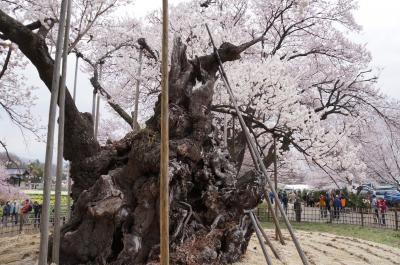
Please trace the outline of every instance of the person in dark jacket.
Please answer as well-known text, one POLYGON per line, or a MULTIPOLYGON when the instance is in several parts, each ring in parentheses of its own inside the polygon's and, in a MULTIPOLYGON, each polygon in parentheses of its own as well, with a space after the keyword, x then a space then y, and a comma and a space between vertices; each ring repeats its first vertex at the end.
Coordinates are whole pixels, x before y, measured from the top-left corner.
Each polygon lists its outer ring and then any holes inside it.
POLYGON ((41 204, 40 206, 36 200, 33 205, 34 217, 34 225, 35 227, 39 227, 40 221, 40 219, 42 207, 41 204))
POLYGON ((341 202, 338 195, 336 195, 334 201, 333 200, 334 214, 334 218, 339 219, 339 217, 341 206, 341 202))
POLYGON ((11 213, 11 208, 10 203, 8 200, 5 205, 3 207, 3 212, 2 221, 5 227, 6 225, 7 227, 8 218, 10 217, 11 213))
POLYGON ((283 194, 282 199, 282 203, 286 214, 287 216, 288 210, 287 212, 288 208, 288 196, 286 192, 286 190, 283 194))
POLYGON ((301 213, 302 211, 301 206, 301 202, 299 196, 297 196, 295 201, 294 204, 294 209, 296 218, 296 222, 301 222, 301 213))

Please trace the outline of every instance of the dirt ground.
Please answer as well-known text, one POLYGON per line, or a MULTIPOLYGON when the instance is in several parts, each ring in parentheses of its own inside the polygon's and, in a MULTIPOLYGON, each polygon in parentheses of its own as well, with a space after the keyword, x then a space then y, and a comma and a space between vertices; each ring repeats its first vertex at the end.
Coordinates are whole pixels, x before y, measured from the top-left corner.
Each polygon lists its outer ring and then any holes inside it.
MULTIPOLYGON (((400 249, 381 244, 354 238, 346 237, 325 233, 315 232, 297 231, 297 235, 308 259, 311 265, 362 265, 366 264, 377 265, 396 265, 400 264, 400 249)), ((272 257, 273 264, 279 265, 283 264, 288 265, 298 265, 302 264, 299 256, 293 243, 289 241, 290 237, 288 233, 283 232, 287 243, 287 246, 282 246, 278 241, 272 240, 272 243, 282 259, 282 261, 277 260, 272 254, 271 250, 267 248, 268 252, 272 257)), ((253 236, 244 259, 235 265, 246 265, 250 264, 255 265, 262 265, 266 264, 261 248, 256 237, 253 236)), ((274 239, 274 230, 265 230, 270 239, 274 239)))
POLYGON ((0 264, 15 265, 35 265, 36 261, 39 251, 39 244, 40 238, 39 234, 22 234, 17 236, 11 237, 0 237, 0 264))
MULTIPOLYGON (((363 264, 380 265, 400 265, 400 249, 359 239, 344 237, 326 233, 299 231, 296 233, 307 256, 311 265, 359 265, 363 264)), ((39 234, 30 235, 28 234, 11 237, 0 238, 0 265, 34 265, 38 254, 39 234)), ((284 232, 284 237, 287 241, 287 245, 283 246, 276 241, 272 239, 274 245, 283 261, 279 261, 273 256, 273 264, 279 265, 283 264, 288 265, 297 265, 302 264, 293 244, 289 240, 289 234, 284 232)), ((242 261, 233 265, 262 265, 266 264, 256 237, 254 236, 251 240, 247 253, 242 261)), ((266 230, 269 237, 274 238, 274 230, 266 230)), ((268 249, 269 253, 272 254, 269 248, 268 249)))

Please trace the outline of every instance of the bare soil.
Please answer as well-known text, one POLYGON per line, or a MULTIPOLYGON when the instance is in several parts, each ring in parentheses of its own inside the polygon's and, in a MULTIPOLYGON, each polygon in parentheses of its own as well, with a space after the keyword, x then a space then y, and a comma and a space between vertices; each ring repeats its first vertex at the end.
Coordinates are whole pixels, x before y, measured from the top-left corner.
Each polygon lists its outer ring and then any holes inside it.
MULTIPOLYGON (((400 249, 377 243, 349 237, 339 236, 327 233, 299 231, 296 233, 307 256, 311 265, 362 265, 366 264, 377 265, 400 265, 400 249)), ((34 265, 38 256, 39 234, 30 235, 26 234, 16 236, 0 238, 0 265, 34 265)), ((279 265, 283 264, 288 265, 300 265, 301 261, 296 251, 294 244, 290 241, 290 237, 287 232, 283 232, 287 243, 284 247, 278 241, 272 240, 273 244, 282 258, 282 262, 272 256, 273 264, 279 265)), ((254 235, 251 240, 246 254, 242 261, 233 265, 262 265, 266 264, 260 247, 257 239, 254 235)), ((274 239, 274 230, 268 229, 266 234, 272 239, 274 239)), ((269 253, 273 255, 268 247, 269 253)))
MULTIPOLYGON (((395 265, 400 264, 400 249, 377 243, 363 240, 355 238, 339 236, 327 233, 315 232, 297 231, 296 233, 311 265, 362 265, 366 264, 377 265, 395 265)), ((268 247, 269 253, 272 257, 273 264, 279 265, 283 264, 288 265, 297 265, 302 264, 294 245, 290 240, 290 236, 287 232, 283 232, 287 243, 284 247, 278 241, 272 240, 273 245, 281 257, 282 261, 276 259, 268 247)), ((235 265, 246 265, 250 264, 255 265, 262 265, 266 264, 261 248, 256 237, 254 235, 251 240, 245 256, 241 262, 235 263, 235 265)), ((266 231, 270 239, 275 239, 275 231, 270 229, 266 231)))

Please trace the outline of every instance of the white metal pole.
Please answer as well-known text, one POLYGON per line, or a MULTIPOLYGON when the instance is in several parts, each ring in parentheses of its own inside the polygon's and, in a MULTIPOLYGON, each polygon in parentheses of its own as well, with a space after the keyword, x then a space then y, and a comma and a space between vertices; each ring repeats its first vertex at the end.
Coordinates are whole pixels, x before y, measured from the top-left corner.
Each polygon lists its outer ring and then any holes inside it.
POLYGON ((49 111, 49 115, 47 135, 46 152, 44 175, 43 200, 42 211, 40 240, 39 257, 38 265, 47 265, 48 247, 49 223, 49 214, 51 179, 51 173, 53 153, 54 135, 57 103, 59 88, 59 77, 61 57, 65 26, 66 11, 68 0, 63 0, 61 6, 59 24, 56 48, 55 60, 54 64, 52 82, 51 97, 49 111))
POLYGON ((60 230, 61 222, 60 224, 61 200, 61 194, 63 170, 63 162, 64 140, 65 109, 66 80, 67 73, 68 59, 69 34, 71 15, 71 6, 72 0, 68 0, 65 28, 64 43, 62 61, 62 72, 60 88, 59 95, 59 117, 58 121, 59 125, 58 130, 58 137, 57 160, 56 180, 55 193, 54 221, 53 241, 52 252, 52 263, 59 264, 60 236, 60 230))
POLYGON ((93 133, 95 130, 95 125, 96 115, 95 117, 96 111, 96 98, 97 92, 96 88, 94 88, 92 98, 92 112, 93 128, 93 133))
POLYGON ((139 53, 139 57, 138 76, 136 85, 135 98, 134 114, 132 128, 136 131, 140 129, 139 127, 138 120, 138 110, 140 91, 141 76, 142 66, 142 61, 143 49, 141 46, 139 53))
MULTIPOLYGON (((94 134, 94 138, 97 139, 98 132, 100 108, 100 93, 97 93, 97 97, 96 110, 95 117, 94 134)), ((101 82, 102 78, 103 67, 103 63, 101 63, 100 66, 99 82, 101 82)))
POLYGON ((74 80, 74 84, 73 97, 74 103, 76 100, 76 95, 77 83, 78 67, 79 60, 79 56, 77 53, 76 57, 75 68, 74 80))
POLYGON ((227 133, 228 135, 228 122, 227 115, 225 112, 224 117, 224 147, 227 148, 228 146, 227 133))
POLYGON ((100 109, 99 111, 100 107, 100 93, 97 93, 96 111, 95 118, 95 123, 94 138, 97 139, 98 133, 99 119, 100 109))

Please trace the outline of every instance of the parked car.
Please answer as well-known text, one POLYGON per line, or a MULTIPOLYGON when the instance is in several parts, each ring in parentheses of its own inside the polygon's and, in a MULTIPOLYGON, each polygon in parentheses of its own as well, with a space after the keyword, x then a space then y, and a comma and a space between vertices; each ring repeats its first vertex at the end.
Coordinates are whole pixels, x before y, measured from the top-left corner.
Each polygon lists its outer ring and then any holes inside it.
POLYGON ((390 206, 394 206, 400 204, 400 192, 396 190, 391 190, 389 191, 388 191, 384 194, 384 198, 386 201, 390 206))
POLYGON ((370 188, 372 187, 362 185, 362 186, 357 187, 357 194, 361 196, 363 198, 367 198, 373 194, 374 194, 374 192, 373 188, 370 188))

